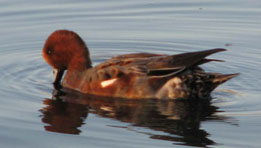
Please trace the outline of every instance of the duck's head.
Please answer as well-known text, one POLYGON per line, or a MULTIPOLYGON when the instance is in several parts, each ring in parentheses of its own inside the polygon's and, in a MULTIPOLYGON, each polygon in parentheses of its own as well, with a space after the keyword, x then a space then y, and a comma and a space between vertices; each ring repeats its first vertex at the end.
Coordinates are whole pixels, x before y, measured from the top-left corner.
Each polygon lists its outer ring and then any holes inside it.
POLYGON ((42 53, 43 57, 48 64, 53 67, 54 73, 54 85, 56 85, 60 84, 64 71, 68 69, 69 70, 76 70, 81 71, 91 67, 91 62, 88 49, 86 45, 79 35, 78 35, 74 32, 66 30, 58 30, 54 32, 47 38, 47 39, 43 48, 42 53))

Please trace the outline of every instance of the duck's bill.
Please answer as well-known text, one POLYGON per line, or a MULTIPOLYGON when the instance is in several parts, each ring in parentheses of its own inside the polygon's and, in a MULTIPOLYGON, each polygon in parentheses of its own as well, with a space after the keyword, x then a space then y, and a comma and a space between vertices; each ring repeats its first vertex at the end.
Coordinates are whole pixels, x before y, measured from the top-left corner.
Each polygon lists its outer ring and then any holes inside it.
POLYGON ((60 69, 53 69, 53 78, 54 76, 53 83, 54 87, 57 88, 61 86, 61 82, 64 72, 64 70, 60 69))

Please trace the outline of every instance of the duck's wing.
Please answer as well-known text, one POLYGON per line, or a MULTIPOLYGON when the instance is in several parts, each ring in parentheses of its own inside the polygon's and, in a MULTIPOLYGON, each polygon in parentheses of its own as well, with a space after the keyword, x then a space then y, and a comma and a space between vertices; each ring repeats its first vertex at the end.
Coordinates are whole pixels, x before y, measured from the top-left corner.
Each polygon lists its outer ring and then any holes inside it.
POLYGON ((150 61, 148 61, 147 65, 149 68, 150 69, 159 69, 170 68, 183 67, 188 68, 202 64, 212 61, 219 61, 221 60, 209 59, 204 59, 208 56, 215 53, 223 51, 226 51, 226 49, 218 48, 214 49, 206 50, 203 51, 191 52, 173 55, 165 57, 152 58, 152 60, 150 61))
POLYGON ((149 58, 158 57, 166 57, 167 55, 160 54, 148 53, 133 53, 129 54, 126 54, 120 55, 113 57, 102 63, 96 66, 96 69, 100 69, 101 70, 107 68, 111 68, 113 69, 117 67, 121 69, 136 69, 136 67, 143 67, 147 65, 145 64, 149 62, 147 61, 151 59, 149 58))
MULTIPOLYGON (((148 76, 161 76, 174 75, 193 67, 195 67, 201 64, 212 61, 219 61, 221 60, 209 59, 204 59, 209 55, 226 50, 218 47, 217 49, 213 49, 195 52, 184 53, 175 55, 162 55, 146 53, 138 54, 131 54, 118 56, 96 66, 97 71, 105 71, 103 73, 109 73, 110 77, 107 78, 117 77, 130 74, 148 76)), ((106 75, 105 78, 106 80, 106 75)))
POLYGON ((148 59, 144 62, 143 60, 143 64, 145 64, 148 69, 149 72, 148 75, 160 75, 173 74, 177 74, 183 71, 197 66, 208 62, 215 61, 220 61, 222 60, 210 59, 206 59, 206 57, 210 55, 219 52, 224 51, 227 49, 217 48, 215 49, 213 49, 195 52, 191 52, 174 55, 169 56, 155 57, 148 59))

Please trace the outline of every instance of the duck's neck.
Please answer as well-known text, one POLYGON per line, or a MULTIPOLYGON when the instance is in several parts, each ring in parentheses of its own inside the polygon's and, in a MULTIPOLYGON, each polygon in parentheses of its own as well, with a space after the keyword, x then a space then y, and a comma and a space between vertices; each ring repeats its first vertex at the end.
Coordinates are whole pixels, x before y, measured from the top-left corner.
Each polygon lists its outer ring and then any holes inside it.
POLYGON ((92 68, 92 67, 91 63, 90 58, 84 58, 75 56, 72 60, 68 67, 67 71, 62 83, 63 86, 68 88, 77 89, 77 88, 80 89, 81 83, 82 83, 84 78, 85 78, 85 74, 87 70, 92 68))
POLYGON ((68 70, 75 71, 82 71, 92 67, 90 58, 88 57, 90 56, 85 56, 81 55, 77 56, 77 55, 73 57, 68 65, 69 65, 68 68, 68 70))

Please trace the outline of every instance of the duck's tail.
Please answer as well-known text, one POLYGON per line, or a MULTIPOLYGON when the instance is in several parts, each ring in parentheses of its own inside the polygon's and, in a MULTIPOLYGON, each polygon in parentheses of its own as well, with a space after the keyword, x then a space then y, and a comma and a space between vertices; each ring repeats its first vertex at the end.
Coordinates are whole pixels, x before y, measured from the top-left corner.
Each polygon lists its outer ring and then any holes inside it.
POLYGON ((238 73, 234 74, 229 74, 209 73, 192 73, 194 74, 189 74, 178 77, 174 77, 170 79, 165 83, 163 85, 157 92, 156 94, 156 98, 168 98, 172 99, 181 98, 208 98, 213 90, 221 84, 239 75, 238 73))
POLYGON ((211 73, 206 73, 202 75, 196 75, 194 80, 189 85, 189 83, 186 85, 191 86, 190 97, 195 98, 202 98, 209 97, 211 92, 221 84, 239 75, 238 73, 233 74, 229 74, 211 73))
POLYGON ((210 80, 211 84, 212 82, 211 91, 213 90, 221 84, 239 75, 239 73, 234 73, 236 74, 219 74, 215 75, 215 77, 211 79, 210 80))

